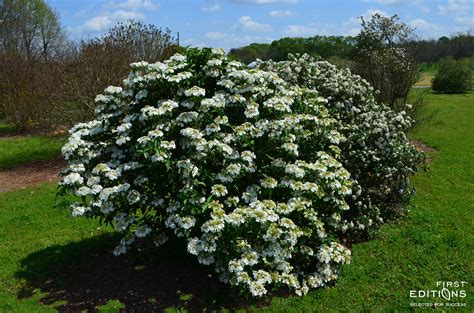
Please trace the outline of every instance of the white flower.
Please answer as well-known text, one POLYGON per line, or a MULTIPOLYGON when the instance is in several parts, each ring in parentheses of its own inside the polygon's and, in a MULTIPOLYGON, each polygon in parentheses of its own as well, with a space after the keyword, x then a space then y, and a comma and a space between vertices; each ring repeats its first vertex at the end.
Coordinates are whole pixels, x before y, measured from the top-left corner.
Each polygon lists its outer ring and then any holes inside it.
POLYGON ((228 192, 225 186, 220 184, 215 184, 217 185, 212 186, 211 190, 211 194, 216 196, 219 197, 225 196, 227 193, 228 192))
POLYGON ((298 150, 298 145, 297 145, 293 143, 286 143, 282 145, 282 149, 283 149, 292 154, 296 156, 298 156, 299 155, 298 150))
POLYGON ((194 86, 190 88, 185 91, 184 90, 184 94, 189 97, 194 96, 198 97, 199 96, 205 96, 206 92, 205 89, 201 88, 197 86, 194 86))
POLYGON ((215 233, 220 231, 224 229, 225 224, 224 224, 223 220, 219 219, 213 219, 209 220, 202 225, 202 228, 203 232, 207 233, 208 232, 215 233))
POLYGON ((182 129, 180 133, 184 136, 193 139, 199 139, 203 137, 203 134, 198 130, 193 128, 187 127, 189 128, 182 129))
POLYGON ((89 187, 83 186, 81 187, 76 191, 76 195, 79 196, 86 196, 90 194, 91 193, 91 189, 89 187))
POLYGON ((135 234, 138 238, 142 238, 145 237, 151 232, 151 228, 145 225, 141 225, 135 230, 135 234))
POLYGON ((277 181, 277 180, 271 177, 265 177, 265 178, 260 180, 261 187, 268 188, 272 189, 276 187, 278 182, 277 181))
POLYGON ((90 210, 90 208, 76 204, 73 204, 72 207, 72 215, 75 217, 84 215, 86 212, 90 210))
POLYGON ((259 114, 259 107, 258 103, 254 102, 255 101, 250 101, 247 105, 246 109, 245 109, 244 113, 247 118, 253 118, 258 116, 259 114))
POLYGON ((189 229, 195 225, 196 221, 197 220, 193 217, 191 216, 187 216, 180 219, 180 221, 181 227, 185 229, 189 229))
POLYGON ((148 93, 148 91, 146 90, 141 90, 135 95, 135 99, 138 101, 142 99, 147 97, 148 93))
POLYGON ((76 173, 70 173, 63 178, 62 183, 66 185, 70 185, 81 184, 83 183, 84 179, 80 174, 76 173))
POLYGON ((127 198, 130 204, 134 204, 138 202, 140 200, 141 196, 139 192, 135 190, 131 190, 128 195, 127 198))
POLYGON ((195 255, 199 255, 200 249, 201 251, 200 245, 201 247, 200 240, 196 238, 191 238, 188 242, 187 249, 189 253, 195 255))
POLYGON ((266 294, 267 292, 267 291, 262 283, 257 281, 254 281, 249 284, 249 288, 252 295, 256 297, 260 297, 266 294))
POLYGON ((112 86, 108 86, 104 91, 104 93, 111 94, 121 94, 122 92, 122 88, 120 87, 112 86))

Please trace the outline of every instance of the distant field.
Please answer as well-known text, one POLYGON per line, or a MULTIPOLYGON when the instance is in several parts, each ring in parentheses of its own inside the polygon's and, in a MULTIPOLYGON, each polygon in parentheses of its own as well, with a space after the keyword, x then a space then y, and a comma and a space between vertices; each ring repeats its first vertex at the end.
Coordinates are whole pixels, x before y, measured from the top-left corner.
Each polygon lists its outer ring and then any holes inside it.
POLYGON ((436 75, 438 71, 438 68, 433 65, 430 68, 426 63, 422 63, 420 66, 420 77, 417 83, 415 83, 414 87, 419 87, 426 88, 431 87, 432 81, 436 75))

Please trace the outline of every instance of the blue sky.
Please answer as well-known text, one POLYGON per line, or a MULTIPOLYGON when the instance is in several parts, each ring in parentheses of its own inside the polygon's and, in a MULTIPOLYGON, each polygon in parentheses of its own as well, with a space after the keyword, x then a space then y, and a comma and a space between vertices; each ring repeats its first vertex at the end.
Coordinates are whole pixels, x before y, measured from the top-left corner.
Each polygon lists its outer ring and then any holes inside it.
POLYGON ((376 12, 386 15, 398 14, 403 21, 416 28, 419 35, 425 38, 437 38, 441 36, 474 29, 474 0, 108 0, 104 1, 90 0, 48 0, 49 4, 59 13, 62 22, 72 39, 91 38, 104 32, 117 22, 133 18, 162 27, 169 27, 174 33, 179 31, 182 45, 221 47, 228 49, 245 45, 254 42, 268 42, 285 36, 296 37, 307 37, 317 35, 356 35, 360 27, 359 16, 369 16, 376 12))

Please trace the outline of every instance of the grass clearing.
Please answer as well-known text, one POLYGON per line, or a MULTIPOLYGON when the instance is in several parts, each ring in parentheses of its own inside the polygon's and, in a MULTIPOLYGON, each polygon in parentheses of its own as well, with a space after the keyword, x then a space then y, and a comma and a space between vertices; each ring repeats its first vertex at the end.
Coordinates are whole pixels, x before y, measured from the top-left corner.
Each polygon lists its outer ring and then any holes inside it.
POLYGON ((33 136, 12 136, 10 137, 0 137, 0 170, 4 170, 23 163, 46 160, 52 159, 60 155, 61 146, 65 143, 65 137, 33 136))
MULTIPOLYGON (((257 308, 253 305, 249 310, 269 312, 362 312, 411 311, 410 302, 431 302, 424 299, 417 300, 409 297, 409 290, 435 290, 437 281, 468 281, 467 297, 457 301, 467 303, 467 308, 446 308, 442 310, 471 312, 473 308, 474 238, 474 194, 474 92, 461 95, 443 95, 427 93, 425 110, 436 114, 414 130, 411 136, 438 150, 432 157, 428 172, 420 172, 413 180, 418 192, 413 200, 409 216, 382 228, 373 240, 353 245, 353 263, 343 267, 341 275, 335 286, 314 291, 303 297, 275 298, 270 305, 257 308)), ((69 309, 79 311, 86 308, 115 313, 123 307, 131 309, 133 304, 143 308, 166 307, 171 312, 183 309, 227 306, 226 292, 216 287, 203 288, 207 273, 197 266, 189 275, 186 270, 194 264, 183 255, 169 255, 172 265, 162 269, 156 256, 131 255, 118 261, 106 256, 116 239, 107 228, 99 227, 97 222, 72 218, 66 204, 55 199, 55 187, 50 184, 30 189, 0 194, 0 308, 0 312, 49 312, 69 302, 69 309), (112 284, 125 286, 121 289, 106 290, 112 284), (101 285, 101 281, 110 281, 110 285, 101 285), (84 276, 82 285, 75 281, 84 276), (167 270, 171 276, 163 275, 167 270), (176 276, 182 279, 176 283, 176 276)))
POLYGON ((420 65, 420 77, 418 81, 416 82, 414 86, 420 88, 427 88, 431 87, 432 81, 436 75, 438 71, 438 67, 437 67, 433 65, 430 67, 425 63, 421 64, 420 65))

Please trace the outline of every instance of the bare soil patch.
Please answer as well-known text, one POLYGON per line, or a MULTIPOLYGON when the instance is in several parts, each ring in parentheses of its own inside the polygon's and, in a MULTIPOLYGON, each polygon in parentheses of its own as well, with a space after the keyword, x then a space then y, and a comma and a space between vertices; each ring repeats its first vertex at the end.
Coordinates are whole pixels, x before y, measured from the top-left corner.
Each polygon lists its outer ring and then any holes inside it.
POLYGON ((40 161, 18 165, 12 168, 0 172, 0 192, 6 192, 18 189, 23 189, 27 187, 46 182, 54 182, 59 180, 59 173, 66 166, 66 161, 60 157, 52 160, 40 161))
POLYGON ((415 148, 419 151, 421 151, 427 153, 437 152, 437 149, 436 149, 425 144, 420 141, 412 139, 411 141, 410 139, 410 143, 415 146, 415 148))
MULTIPOLYGON (((426 153, 434 153, 438 151, 438 150, 425 144, 420 141, 412 139, 411 138, 410 142, 417 150, 426 153)), ((428 163, 432 161, 432 159, 430 156, 426 156, 426 162, 428 163)))

